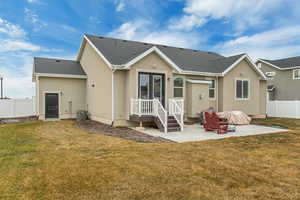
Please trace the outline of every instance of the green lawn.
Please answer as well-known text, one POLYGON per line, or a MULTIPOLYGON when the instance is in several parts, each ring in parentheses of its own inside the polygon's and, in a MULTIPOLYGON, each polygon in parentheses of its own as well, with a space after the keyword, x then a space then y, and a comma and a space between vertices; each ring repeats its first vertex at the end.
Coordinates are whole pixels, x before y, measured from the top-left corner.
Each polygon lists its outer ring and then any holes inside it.
POLYGON ((99 134, 89 134, 77 128, 75 121, 45 122, 34 122, 0 126, 0 199, 109 199, 157 199, 161 200, 168 199, 260 199, 300 199, 300 120, 272 119, 265 121, 255 121, 254 123, 265 124, 269 125, 273 123, 294 129, 287 133, 282 133, 189 143, 138 143, 99 134))

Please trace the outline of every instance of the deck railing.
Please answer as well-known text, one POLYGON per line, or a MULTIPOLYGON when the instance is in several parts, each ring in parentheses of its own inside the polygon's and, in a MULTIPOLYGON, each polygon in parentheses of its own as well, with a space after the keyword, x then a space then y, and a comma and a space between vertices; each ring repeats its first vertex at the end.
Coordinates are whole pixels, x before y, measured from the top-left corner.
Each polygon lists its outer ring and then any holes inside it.
POLYGON ((167 132, 168 126, 168 112, 171 116, 175 116, 174 117, 180 126, 181 130, 183 130, 183 126, 184 124, 183 120, 184 108, 184 103, 183 99, 177 100, 179 99, 169 99, 169 112, 166 110, 158 99, 131 99, 130 112, 131 115, 135 115, 142 116, 148 115, 157 117, 160 121, 164 128, 164 132, 167 132))
POLYGON ((152 115, 154 114, 153 105, 153 100, 151 99, 131 99, 131 114, 136 115, 140 115, 138 116, 145 115, 152 115))
POLYGON ((168 125, 168 113, 164 108, 161 103, 158 99, 154 99, 153 101, 154 105, 154 116, 158 117, 158 118, 163 126, 164 128, 164 132, 167 133, 168 125))
POLYGON ((179 125, 180 125, 181 131, 183 131, 184 123, 184 100, 182 99, 169 99, 169 114, 174 117, 179 125))

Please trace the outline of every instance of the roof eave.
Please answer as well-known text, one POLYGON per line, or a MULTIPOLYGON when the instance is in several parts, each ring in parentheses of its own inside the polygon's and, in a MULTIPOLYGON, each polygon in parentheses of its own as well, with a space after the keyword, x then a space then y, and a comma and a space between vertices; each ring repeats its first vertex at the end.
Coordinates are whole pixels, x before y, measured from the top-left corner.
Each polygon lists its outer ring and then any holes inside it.
POLYGON ((87 76, 85 75, 79 75, 69 74, 65 74, 49 73, 34 73, 34 77, 46 77, 61 78, 74 78, 83 79, 87 79, 87 76))
POLYGON ((284 70, 283 69, 273 64, 261 59, 259 59, 258 58, 257 63, 260 62, 264 63, 270 66, 280 70, 284 70))

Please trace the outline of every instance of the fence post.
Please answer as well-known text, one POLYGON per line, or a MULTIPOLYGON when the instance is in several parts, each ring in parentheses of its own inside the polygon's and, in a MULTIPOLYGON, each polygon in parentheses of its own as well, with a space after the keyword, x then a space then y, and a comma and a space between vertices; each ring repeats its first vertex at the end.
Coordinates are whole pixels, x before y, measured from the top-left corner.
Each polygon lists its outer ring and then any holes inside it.
POLYGON ((15 101, 17 100, 13 99, 12 104, 12 116, 13 118, 16 117, 16 102, 15 101))
POLYGON ((295 107, 296 109, 295 114, 295 118, 299 118, 299 112, 298 101, 294 101, 295 103, 295 107))

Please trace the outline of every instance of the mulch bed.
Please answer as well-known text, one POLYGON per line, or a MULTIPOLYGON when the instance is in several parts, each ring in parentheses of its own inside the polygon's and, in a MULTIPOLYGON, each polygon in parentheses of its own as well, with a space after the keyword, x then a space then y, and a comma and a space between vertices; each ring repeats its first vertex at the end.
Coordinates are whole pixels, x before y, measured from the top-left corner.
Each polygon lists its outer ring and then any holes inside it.
POLYGON ((89 120, 84 120, 86 121, 77 121, 77 123, 78 127, 90 133, 95 134, 100 134, 117 137, 121 138, 138 142, 147 143, 157 143, 168 142, 172 142, 172 141, 159 137, 154 137, 129 128, 123 127, 112 127, 109 125, 89 120))

